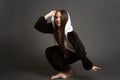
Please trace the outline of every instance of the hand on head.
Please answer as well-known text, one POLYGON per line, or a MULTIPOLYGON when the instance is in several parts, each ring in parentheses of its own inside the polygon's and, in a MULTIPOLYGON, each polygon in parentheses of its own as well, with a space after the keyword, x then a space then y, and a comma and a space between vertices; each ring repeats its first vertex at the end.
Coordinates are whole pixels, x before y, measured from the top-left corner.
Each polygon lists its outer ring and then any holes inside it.
POLYGON ((51 11, 47 14, 45 16, 46 21, 47 19, 53 16, 55 16, 56 10, 53 10, 51 11))
POLYGON ((50 14, 49 12, 50 16, 55 16, 56 10, 52 10, 51 12, 50 10, 50 14))

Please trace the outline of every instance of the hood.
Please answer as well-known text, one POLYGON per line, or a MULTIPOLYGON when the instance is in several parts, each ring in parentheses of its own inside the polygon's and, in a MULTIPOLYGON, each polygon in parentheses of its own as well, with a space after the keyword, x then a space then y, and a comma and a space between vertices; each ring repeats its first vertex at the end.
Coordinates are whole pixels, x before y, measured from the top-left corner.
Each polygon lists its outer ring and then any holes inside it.
MULTIPOLYGON (((73 31, 73 28, 71 24, 71 21, 69 13, 67 11, 68 19, 68 20, 65 26, 65 35, 67 36, 68 33, 73 31)), ((54 24, 54 17, 51 18, 51 19, 53 26, 54 27, 55 27, 54 24)))

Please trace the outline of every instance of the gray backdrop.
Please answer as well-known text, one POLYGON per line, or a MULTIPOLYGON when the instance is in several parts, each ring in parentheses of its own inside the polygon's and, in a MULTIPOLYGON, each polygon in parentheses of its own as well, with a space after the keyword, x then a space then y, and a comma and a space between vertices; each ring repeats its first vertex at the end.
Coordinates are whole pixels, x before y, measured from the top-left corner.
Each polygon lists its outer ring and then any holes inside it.
POLYGON ((0 71, 1 75, 0 76, 0 80, 49 80, 50 75, 54 74, 56 72, 47 61, 45 57, 44 50, 48 47, 54 45, 54 41, 53 36, 49 34, 45 34, 41 33, 34 29, 34 25, 37 20, 40 16, 44 16, 46 14, 50 11, 56 9, 64 9, 68 11, 69 11, 74 29, 78 34, 84 45, 86 49, 87 55, 95 65, 101 66, 102 70, 98 72, 89 71, 85 71, 82 66, 80 61, 75 63, 71 66, 75 75, 68 80, 119 80, 120 78, 120 71, 119 69, 120 65, 119 61, 120 51, 120 34, 120 1, 118 0, 0 0, 0 71))

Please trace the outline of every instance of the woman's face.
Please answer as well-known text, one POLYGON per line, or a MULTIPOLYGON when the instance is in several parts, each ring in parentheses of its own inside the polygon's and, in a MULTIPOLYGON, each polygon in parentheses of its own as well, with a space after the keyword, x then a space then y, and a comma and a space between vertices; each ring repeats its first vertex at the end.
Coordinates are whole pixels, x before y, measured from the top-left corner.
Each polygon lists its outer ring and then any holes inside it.
POLYGON ((59 12, 57 12, 55 16, 55 23, 57 26, 61 26, 61 13, 59 12))

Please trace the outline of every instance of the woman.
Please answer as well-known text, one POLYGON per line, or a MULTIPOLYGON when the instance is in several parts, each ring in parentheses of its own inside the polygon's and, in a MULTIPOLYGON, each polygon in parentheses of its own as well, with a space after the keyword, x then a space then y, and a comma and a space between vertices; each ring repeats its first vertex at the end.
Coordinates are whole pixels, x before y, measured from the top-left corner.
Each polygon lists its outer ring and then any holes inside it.
POLYGON ((88 58, 86 55, 85 49, 77 34, 73 31, 73 27, 72 27, 70 18, 69 13, 64 10, 54 10, 50 12, 44 16, 41 16, 36 23, 35 26, 36 29, 43 33, 46 33, 53 34, 54 37, 57 43, 56 45, 49 47, 45 50, 46 56, 48 61, 52 66, 54 69, 58 71, 58 74, 52 76, 51 79, 52 80, 54 80, 58 78, 66 79, 68 77, 72 75, 72 71, 70 65, 70 64, 74 63, 79 60, 81 60, 84 68, 87 70, 93 69, 92 70, 96 71, 100 69, 99 67, 93 65, 93 64, 88 58), (51 18, 51 22, 48 23, 47 21, 50 17, 51 18))

